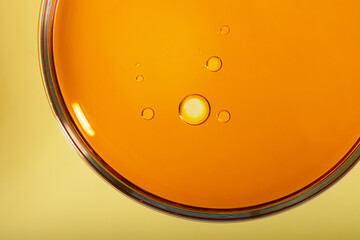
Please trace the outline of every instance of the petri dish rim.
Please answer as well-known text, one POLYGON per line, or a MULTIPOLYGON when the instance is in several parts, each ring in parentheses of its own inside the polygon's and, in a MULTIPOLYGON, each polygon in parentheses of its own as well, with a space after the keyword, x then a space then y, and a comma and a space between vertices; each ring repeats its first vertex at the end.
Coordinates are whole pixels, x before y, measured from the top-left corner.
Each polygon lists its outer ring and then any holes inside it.
POLYGON ((96 173, 117 190, 141 204, 163 213, 165 213, 175 216, 194 220, 223 222, 249 220, 267 216, 281 212, 299 205, 311 199, 324 191, 341 179, 359 161, 360 155, 360 138, 341 160, 327 172, 309 185, 285 197, 269 202, 254 206, 244 208, 226 209, 214 209, 189 206, 180 204, 163 199, 148 192, 133 184, 123 177, 109 166, 90 146, 77 128, 68 111, 61 93, 59 87, 55 69, 52 48, 53 24, 58 0, 42 0, 41 10, 39 18, 38 45, 40 68, 41 68, 44 87, 53 112, 64 134, 70 143, 83 159, 96 173))

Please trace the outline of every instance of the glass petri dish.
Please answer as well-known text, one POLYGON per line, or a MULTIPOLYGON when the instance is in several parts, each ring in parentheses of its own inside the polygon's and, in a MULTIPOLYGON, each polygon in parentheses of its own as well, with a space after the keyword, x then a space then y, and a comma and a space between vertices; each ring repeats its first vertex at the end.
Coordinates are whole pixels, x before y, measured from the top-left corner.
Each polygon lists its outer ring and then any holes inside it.
POLYGON ((142 204, 175 216, 206 221, 235 221, 253 219, 277 213, 305 202, 331 186, 353 167, 359 158, 360 110, 357 97, 360 86, 360 33, 356 30, 360 22, 360 2, 345 0, 340 3, 325 1, 238 1, 234 0, 220 1, 121 1, 113 0, 99 1, 43 0, 39 26, 39 53, 45 88, 53 111, 66 137, 92 169, 118 190, 142 204))

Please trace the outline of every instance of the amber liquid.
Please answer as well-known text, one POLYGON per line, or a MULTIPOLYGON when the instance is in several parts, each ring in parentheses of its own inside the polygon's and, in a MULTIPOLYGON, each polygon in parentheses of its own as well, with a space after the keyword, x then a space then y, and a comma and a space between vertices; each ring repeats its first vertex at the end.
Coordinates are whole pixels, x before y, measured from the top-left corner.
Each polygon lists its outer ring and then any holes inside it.
POLYGON ((358 99, 360 87, 360 1, 294 0, 235 0, 131 1, 59 0, 54 26, 54 49, 55 65, 62 94, 69 110, 84 138, 102 159, 122 176, 140 188, 162 198, 182 204, 210 208, 240 208, 269 202, 291 194, 314 182, 339 162, 360 137, 360 105, 358 99), (195 126, 185 123, 179 116, 179 103, 190 94, 199 94, 207 99, 211 107, 210 117, 202 124, 195 126), (222 61, 222 68, 216 72, 209 71, 205 65, 210 56, 218 56, 222 61), (224 109, 231 114, 230 122, 219 122, 216 115, 224 109), (140 115, 145 108, 151 108, 155 115, 148 121, 140 115), (75 105, 81 108, 83 119, 73 110, 75 105), (230 32, 225 34, 220 31, 222 26, 229 26, 230 32), (143 82, 135 80, 141 74, 143 82))

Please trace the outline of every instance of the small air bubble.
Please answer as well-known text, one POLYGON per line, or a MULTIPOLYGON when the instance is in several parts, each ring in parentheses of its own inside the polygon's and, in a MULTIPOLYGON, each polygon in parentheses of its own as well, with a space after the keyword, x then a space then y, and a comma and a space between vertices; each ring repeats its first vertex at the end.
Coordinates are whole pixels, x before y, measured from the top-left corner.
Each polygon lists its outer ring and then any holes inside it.
POLYGON ((230 27, 226 25, 225 25, 221 27, 220 32, 222 34, 226 35, 230 33, 230 27))
POLYGON ((221 111, 217 114, 217 118, 219 122, 224 123, 225 123, 229 122, 231 118, 231 114, 228 111, 224 110, 222 111, 221 111))
POLYGON ((150 108, 145 108, 142 112, 141 114, 144 119, 147 120, 152 120, 154 118, 155 114, 154 110, 150 108))
POLYGON ((136 81, 140 83, 144 81, 144 77, 141 75, 140 75, 136 77, 136 81))
POLYGON ((215 72, 219 71, 222 67, 222 61, 219 57, 215 56, 210 57, 207 61, 206 64, 207 69, 208 69, 213 72, 215 72))

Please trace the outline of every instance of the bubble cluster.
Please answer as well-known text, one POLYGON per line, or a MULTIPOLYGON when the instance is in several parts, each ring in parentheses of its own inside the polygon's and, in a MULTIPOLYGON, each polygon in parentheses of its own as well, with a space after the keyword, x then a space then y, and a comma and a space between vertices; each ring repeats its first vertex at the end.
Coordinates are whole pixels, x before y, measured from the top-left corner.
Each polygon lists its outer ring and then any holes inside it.
MULTIPOLYGON (((185 122, 190 125, 200 125, 206 122, 210 116, 211 110, 210 104, 208 100, 204 97, 198 94, 194 94, 186 97, 180 102, 179 109, 179 114, 181 119, 185 122)), ((212 56, 207 59, 205 66, 208 70, 212 72, 217 72, 221 70, 223 66, 223 62, 220 57, 216 56, 212 56)), ((231 115, 229 111, 223 110, 218 112, 216 116, 218 121, 222 123, 226 123, 230 121, 231 115)), ((154 118, 155 114, 154 110, 150 108, 145 108, 142 112, 142 117, 146 120, 150 120, 154 118)), ((227 25, 223 25, 220 29, 220 34, 227 35, 230 33, 230 27, 227 25)), ((142 83, 144 80, 144 76, 139 74, 136 78, 136 82, 142 83)), ((138 68, 141 68, 141 63, 138 62, 134 65, 138 68)), ((205 52, 203 50, 199 50, 199 53, 203 54, 205 52)))

